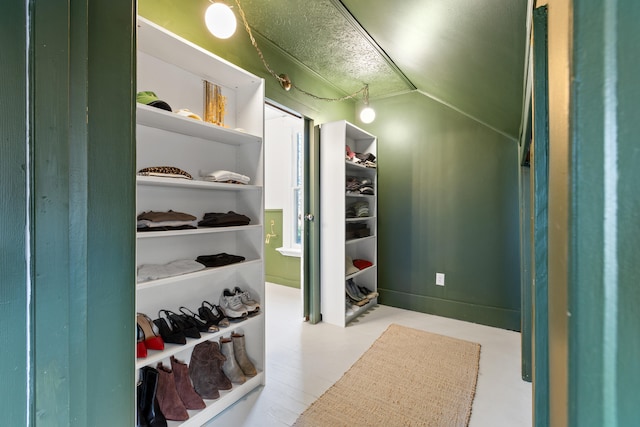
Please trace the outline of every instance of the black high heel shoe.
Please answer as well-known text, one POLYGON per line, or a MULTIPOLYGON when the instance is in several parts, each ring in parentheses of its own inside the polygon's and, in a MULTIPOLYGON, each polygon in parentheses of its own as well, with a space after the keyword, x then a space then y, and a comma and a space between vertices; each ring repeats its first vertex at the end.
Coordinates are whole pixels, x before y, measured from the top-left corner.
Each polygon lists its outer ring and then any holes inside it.
POLYGON ((158 319, 153 320, 153 323, 158 327, 160 334, 162 338, 165 343, 173 343, 182 345, 186 344, 186 338, 184 332, 181 330, 175 329, 171 329, 166 319, 162 317, 160 311, 158 314, 158 319))
POLYGON ((159 315, 163 312, 168 319, 172 329, 181 331, 187 337, 194 338, 196 339, 201 337, 200 333, 198 330, 198 328, 188 323, 184 318, 177 314, 169 310, 159 310, 159 315))
POLYGON ((228 327, 230 324, 229 320, 226 318, 219 307, 215 305, 213 305, 207 301, 203 301, 201 306, 198 310, 200 317, 220 327, 228 327))
POLYGON ((197 328, 199 332, 207 332, 211 333, 219 331, 218 326, 211 322, 205 320, 187 308, 182 305, 178 310, 182 313, 181 317, 188 323, 193 326, 197 328))

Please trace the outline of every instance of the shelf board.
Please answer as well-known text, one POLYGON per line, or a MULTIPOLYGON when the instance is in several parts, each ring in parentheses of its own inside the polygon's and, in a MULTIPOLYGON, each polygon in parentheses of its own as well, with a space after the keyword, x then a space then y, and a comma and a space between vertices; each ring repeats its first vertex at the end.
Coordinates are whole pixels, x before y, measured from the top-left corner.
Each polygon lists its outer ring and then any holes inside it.
POLYGON ((347 240, 345 241, 345 245, 347 245, 361 242, 374 239, 377 237, 374 235, 371 236, 367 236, 367 237, 353 239, 347 240))
POLYGON ((367 216, 369 217, 364 217, 346 218, 345 221, 348 222, 356 222, 369 220, 376 219, 376 217, 374 216, 367 216))
POLYGON ((361 170, 365 170, 372 171, 374 174, 377 170, 377 168, 367 167, 363 165, 349 161, 350 160, 345 160, 345 163, 348 168, 351 168, 361 170))
POLYGON ((248 378, 246 382, 242 384, 233 384, 233 389, 226 391, 220 391, 220 398, 213 400, 204 400, 206 408, 202 410, 188 410, 190 418, 185 421, 167 421, 167 427, 199 427, 207 422, 252 390, 264 384, 265 380, 265 374, 263 371, 258 373, 255 377, 248 378))
POLYGON ((160 231, 137 232, 136 235, 137 239, 164 237, 172 237, 194 235, 202 235, 220 233, 228 232, 245 231, 261 229, 262 225, 244 225, 246 226, 222 227, 206 227, 194 229, 160 231))
POLYGON ((177 114, 157 108, 137 103, 136 114, 136 124, 150 127, 216 142, 231 145, 242 145, 250 143, 258 143, 263 140, 259 136, 253 135, 240 131, 219 126, 205 122, 181 116, 177 114))
POLYGON ((350 278, 354 278, 376 267, 376 264, 374 264, 366 268, 362 269, 357 272, 347 275, 346 274, 345 280, 352 279, 350 278))
POLYGON ((370 198, 375 198, 375 195, 361 194, 345 193, 346 197, 361 198, 367 198, 372 199, 370 198))
POLYGON ((347 315, 345 315, 345 325, 352 321, 356 318, 361 315, 374 306, 377 305, 378 301, 378 297, 376 297, 363 306, 358 308, 357 310, 353 310, 353 314, 347 315))
POLYGON ((236 268, 240 266, 246 266, 249 264, 258 264, 262 262, 259 258, 255 260, 248 260, 219 267, 206 268, 196 272, 190 273, 154 280, 136 283, 136 291, 143 291, 149 289, 172 284, 188 280, 212 276, 222 271, 236 268))
POLYGON ((137 176, 136 181, 137 185, 146 186, 170 187, 196 189, 222 191, 254 191, 261 190, 263 186, 223 183, 210 182, 196 179, 192 180, 177 178, 172 178, 149 176, 137 176))
POLYGON ((239 328, 244 327, 259 320, 265 314, 261 307, 261 313, 240 322, 232 323, 229 327, 221 328, 218 332, 212 333, 201 333, 201 337, 197 339, 187 338, 186 344, 184 345, 165 343, 165 349, 161 351, 152 350, 148 350, 148 355, 146 358, 136 359, 136 369, 139 369, 145 366, 152 366, 159 362, 185 350, 191 348, 204 341, 216 339, 226 334, 229 334, 239 328))

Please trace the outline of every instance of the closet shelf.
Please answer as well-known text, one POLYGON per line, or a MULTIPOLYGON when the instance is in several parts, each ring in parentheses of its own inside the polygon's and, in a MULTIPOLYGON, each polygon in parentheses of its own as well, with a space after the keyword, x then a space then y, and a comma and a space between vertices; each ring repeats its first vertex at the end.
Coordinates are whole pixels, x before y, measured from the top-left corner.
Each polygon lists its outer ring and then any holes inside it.
POLYGON ((347 167, 347 168, 351 168, 360 170, 364 170, 371 171, 372 175, 376 173, 376 168, 367 167, 363 165, 356 163, 354 163, 348 160, 345 160, 347 167))
POLYGON ((149 176, 137 176, 136 179, 137 184, 141 186, 148 186, 171 187, 208 190, 223 191, 258 191, 262 189, 262 186, 224 183, 219 183, 193 179, 195 180, 190 180, 175 178, 169 178, 149 176))
POLYGON ((218 267, 206 268, 196 272, 149 281, 139 282, 136 285, 136 290, 141 291, 172 284, 193 279, 205 278, 208 276, 212 276, 225 271, 235 269, 239 267, 245 268, 247 265, 256 264, 263 262, 259 259, 255 259, 253 260, 246 260, 241 262, 218 267))
POLYGON ((374 264, 366 268, 359 270, 359 271, 352 274, 346 275, 345 280, 356 277, 362 274, 375 268, 376 266, 376 264, 374 264))
POLYGON ((189 235, 201 235, 241 231, 259 230, 263 229, 261 225, 244 225, 246 226, 222 227, 216 227, 192 229, 180 230, 156 231, 137 232, 135 236, 139 239, 149 238, 186 236, 189 235))
POLYGON ((204 341, 216 339, 224 335, 229 335, 236 330, 247 326, 254 322, 258 322, 261 316, 264 316, 264 312, 262 312, 241 322, 233 323, 228 327, 222 328, 217 332, 213 333, 201 333, 201 337, 197 339, 187 338, 186 344, 184 345, 165 343, 165 349, 160 351, 153 350, 149 350, 149 355, 145 358, 136 359, 136 369, 139 369, 145 366, 153 366, 158 362, 191 348, 204 341))
POLYGON ((376 239, 376 236, 374 235, 365 237, 361 238, 357 238, 348 240, 345 241, 345 245, 348 245, 357 243, 365 241, 374 240, 376 239))
POLYGON ((366 216, 368 217, 364 217, 346 218, 345 221, 348 222, 357 222, 376 219, 376 217, 374 216, 366 216))
POLYGON ((225 144, 237 146, 252 143, 260 143, 263 139, 258 136, 249 134, 244 132, 215 125, 203 121, 199 121, 157 108, 137 103, 137 123, 141 125, 194 137, 225 144))
POLYGON ((352 320, 359 316, 370 308, 378 304, 378 298, 376 297, 363 306, 353 310, 353 314, 346 314, 345 317, 345 323, 349 323, 352 320))
POLYGON ((188 410, 190 418, 184 422, 176 421, 167 421, 167 427, 199 427, 204 424, 214 416, 233 404, 250 391, 262 384, 265 380, 263 371, 259 371, 256 377, 248 378, 246 382, 242 384, 233 384, 233 389, 226 391, 220 391, 220 398, 213 400, 204 400, 207 408, 200 410, 188 410))
POLYGON ((345 192, 346 197, 358 198, 375 199, 375 195, 362 194, 346 193, 345 192))

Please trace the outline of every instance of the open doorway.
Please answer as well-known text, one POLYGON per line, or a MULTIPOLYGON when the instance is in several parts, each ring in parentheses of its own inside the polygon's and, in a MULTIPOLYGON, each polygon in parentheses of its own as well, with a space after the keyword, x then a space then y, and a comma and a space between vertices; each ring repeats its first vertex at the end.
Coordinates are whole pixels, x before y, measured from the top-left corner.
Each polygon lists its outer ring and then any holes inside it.
POLYGON ((264 143, 265 179, 264 183, 265 201, 265 278, 267 282, 295 288, 303 289, 302 283, 303 227, 305 121, 302 115, 270 102, 265 104, 265 139, 264 143))

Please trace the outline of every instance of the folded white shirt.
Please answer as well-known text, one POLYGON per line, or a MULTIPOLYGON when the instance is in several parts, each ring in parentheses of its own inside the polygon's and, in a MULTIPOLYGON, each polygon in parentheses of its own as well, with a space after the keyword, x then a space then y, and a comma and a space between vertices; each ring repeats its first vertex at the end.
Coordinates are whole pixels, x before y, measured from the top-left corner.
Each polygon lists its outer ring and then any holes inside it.
POLYGON ((164 264, 146 264, 140 265, 137 269, 137 282, 141 282, 175 276, 198 271, 206 268, 204 265, 194 260, 177 260, 164 264))

